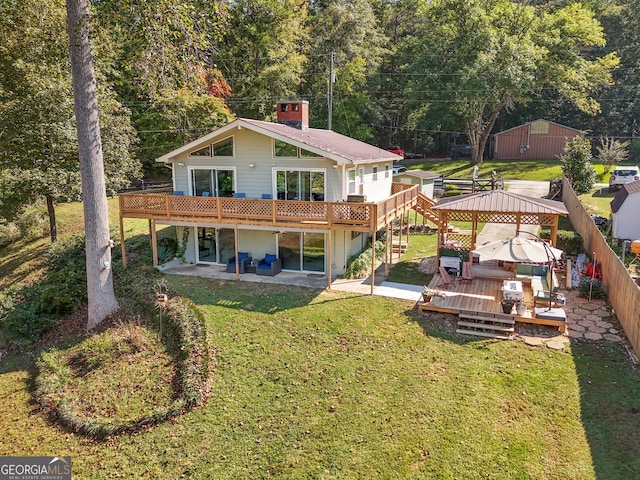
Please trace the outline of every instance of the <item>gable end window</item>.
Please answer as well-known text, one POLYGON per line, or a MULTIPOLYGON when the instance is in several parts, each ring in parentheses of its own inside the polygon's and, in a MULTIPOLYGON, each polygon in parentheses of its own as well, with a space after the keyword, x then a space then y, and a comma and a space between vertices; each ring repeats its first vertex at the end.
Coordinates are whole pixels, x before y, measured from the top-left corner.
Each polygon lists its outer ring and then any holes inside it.
POLYGON ((190 157, 234 157, 234 149, 233 138, 231 137, 204 147, 196 151, 189 153, 190 157))

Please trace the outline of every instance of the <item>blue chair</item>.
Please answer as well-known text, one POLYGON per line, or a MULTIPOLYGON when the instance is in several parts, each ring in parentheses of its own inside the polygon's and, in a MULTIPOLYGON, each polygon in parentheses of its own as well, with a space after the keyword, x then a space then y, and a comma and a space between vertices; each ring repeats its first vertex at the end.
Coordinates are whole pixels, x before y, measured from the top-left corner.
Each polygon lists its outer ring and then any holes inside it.
POLYGON ((266 200, 270 200, 272 199, 272 195, 267 193, 263 193, 261 199, 266 200))
POLYGON ((256 274, 258 275, 273 276, 281 272, 281 260, 277 258, 275 254, 265 254, 265 258, 260 260, 256 269, 256 274))
MULTIPOLYGON (((248 252, 238 252, 238 267, 239 273, 244 274, 246 265, 250 264, 252 260, 248 252)), ((235 256, 228 260, 226 271, 228 273, 236 273, 236 258, 235 256)))
POLYGON ((234 194, 234 198, 246 198, 246 194, 241 192, 235 192, 234 194))
POLYGON ((208 197, 210 196, 210 192, 206 191, 203 191, 202 193, 202 197, 208 197))
POLYGON ((184 191, 173 191, 173 193, 171 193, 175 196, 184 196, 184 191))

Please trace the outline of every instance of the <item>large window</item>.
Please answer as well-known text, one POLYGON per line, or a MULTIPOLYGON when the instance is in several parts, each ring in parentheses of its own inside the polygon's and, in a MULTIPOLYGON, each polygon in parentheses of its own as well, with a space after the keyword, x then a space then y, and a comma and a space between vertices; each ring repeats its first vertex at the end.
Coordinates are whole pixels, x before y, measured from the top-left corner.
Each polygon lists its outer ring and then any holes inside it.
POLYGON ((275 139, 274 142, 274 157, 284 157, 307 158, 311 158, 320 157, 321 155, 311 152, 302 148, 299 148, 293 145, 280 140, 275 139))
POLYGON ((206 169, 194 168, 192 171, 192 185, 193 195, 200 196, 229 197, 233 196, 234 190, 234 171, 231 169, 206 169))
POLYGON ((276 189, 278 199, 310 201, 324 201, 325 197, 325 172, 318 170, 276 170, 276 189))

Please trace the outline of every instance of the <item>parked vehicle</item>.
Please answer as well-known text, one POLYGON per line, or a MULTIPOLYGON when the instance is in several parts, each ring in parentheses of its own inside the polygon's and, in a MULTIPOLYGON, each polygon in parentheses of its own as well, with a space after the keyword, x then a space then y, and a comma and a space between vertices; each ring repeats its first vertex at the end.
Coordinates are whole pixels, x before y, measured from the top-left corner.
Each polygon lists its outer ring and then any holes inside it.
POLYGON ((618 191, 623 185, 637 181, 640 181, 640 168, 637 166, 617 166, 611 175, 609 181, 609 192, 618 191))
POLYGON ((401 165, 394 165, 393 168, 393 174, 395 174, 403 172, 407 170, 407 169, 405 166, 401 165))
POLYGON ((387 148, 388 151, 397 155, 404 157, 404 150, 400 148, 400 146, 395 145, 387 148))
POLYGON ((470 145, 452 145, 450 149, 450 156, 452 160, 456 160, 460 158, 471 158, 472 154, 472 150, 470 145))

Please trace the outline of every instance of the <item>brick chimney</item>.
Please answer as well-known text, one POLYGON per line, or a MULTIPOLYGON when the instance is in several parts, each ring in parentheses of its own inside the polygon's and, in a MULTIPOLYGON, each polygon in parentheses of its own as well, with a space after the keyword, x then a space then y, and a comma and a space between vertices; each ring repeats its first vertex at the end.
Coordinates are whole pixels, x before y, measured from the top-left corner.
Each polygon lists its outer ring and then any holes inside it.
POLYGON ((305 130, 309 128, 309 106, 308 101, 297 100, 299 101, 285 101, 277 102, 276 106, 277 112, 277 119, 278 123, 284 124, 297 129, 305 130))

